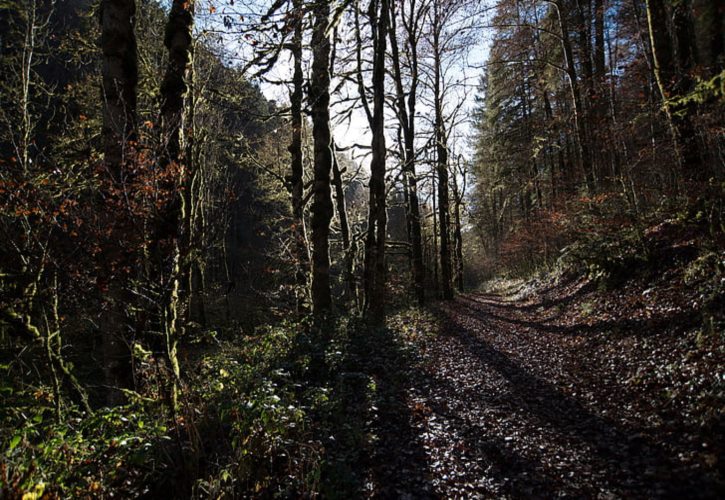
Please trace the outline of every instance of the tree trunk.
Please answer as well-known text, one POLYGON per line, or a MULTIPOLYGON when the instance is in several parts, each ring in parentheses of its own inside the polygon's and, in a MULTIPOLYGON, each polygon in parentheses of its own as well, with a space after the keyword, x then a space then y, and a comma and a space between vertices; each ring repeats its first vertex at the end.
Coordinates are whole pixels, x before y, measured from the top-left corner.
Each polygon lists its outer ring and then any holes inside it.
POLYGON ((697 180, 702 178, 704 170, 700 168, 701 160, 694 127, 691 118, 693 103, 682 109, 671 102, 691 90, 692 80, 690 73, 694 57, 691 20, 689 13, 689 1, 678 2, 673 7, 673 44, 667 32, 668 15, 663 1, 647 0, 647 15, 653 63, 653 72, 663 101, 663 105, 672 133, 679 166, 685 180, 697 180), (673 53, 673 45, 677 52, 673 53))
POLYGON ((416 173, 415 128, 415 117, 417 101, 418 71, 417 48, 417 34, 415 30, 415 22, 410 18, 410 25, 405 25, 408 31, 407 46, 410 58, 410 86, 407 96, 407 103, 403 83, 399 50, 397 40, 395 19, 396 15, 393 1, 391 5, 389 33, 397 97, 397 104, 398 118, 403 132, 404 142, 403 156, 407 199, 406 212, 409 228, 412 256, 412 266, 415 295, 419 304, 423 305, 425 301, 425 268, 423 258, 421 227, 416 173))
POLYGON ((706 45, 704 50, 700 52, 700 60, 707 70, 707 76, 711 78, 719 74, 725 67, 725 55, 723 25, 725 10, 722 0, 705 0, 700 13, 699 20, 703 34, 703 39, 707 41, 706 45))
MULTIPOLYGON (((456 282, 459 293, 464 293, 463 259, 463 246, 461 222, 461 207, 463 200, 463 190, 458 188, 458 181, 455 174, 453 178, 454 198, 454 229, 455 251, 456 275, 456 282)), ((463 175, 465 175, 465 171, 463 171, 463 175)))
POLYGON ((173 373, 172 403, 176 405, 176 393, 180 375, 180 366, 177 358, 178 342, 183 333, 187 318, 185 305, 188 301, 190 277, 189 254, 190 249, 192 172, 190 144, 185 141, 185 129, 189 129, 189 116, 184 112, 189 96, 189 84, 192 68, 192 57, 193 1, 183 0, 173 0, 166 28, 164 42, 169 54, 169 61, 161 87, 161 123, 163 152, 162 157, 167 166, 175 167, 178 172, 173 194, 174 198, 168 219, 174 247, 173 267, 171 271, 171 295, 167 306, 166 343, 167 356, 173 373))
POLYGON ((127 155, 131 149, 129 143, 136 140, 136 108, 137 96, 136 91, 138 80, 137 52, 134 23, 136 9, 134 0, 104 0, 101 5, 100 17, 101 21, 101 48, 103 56, 102 73, 103 125, 102 129, 104 158, 104 163, 114 183, 121 183, 125 181, 127 155))
POLYGON ((310 98, 313 127, 314 153, 314 170, 313 199, 311 225, 313 250, 312 261, 312 297, 313 313, 317 316, 323 315, 331 310, 332 304, 330 285, 330 269, 329 242, 330 224, 333 214, 333 205, 331 197, 330 178, 332 163, 331 134, 329 120, 330 51, 331 45, 327 30, 329 25, 330 5, 327 0, 318 0, 313 4, 314 24, 312 38, 313 61, 309 94, 310 98))
POLYGON ((594 71, 592 59, 591 34, 591 0, 576 0, 575 19, 579 25, 576 31, 578 35, 580 76, 584 89, 583 95, 580 96, 580 107, 578 114, 583 134, 589 161, 584 164, 588 192, 593 193, 597 188, 599 155, 594 155, 590 152, 597 149, 596 140, 597 136, 595 122, 596 118, 595 105, 595 92, 594 71))
POLYGON ((291 157, 291 167, 290 186, 293 222, 293 236, 295 240, 296 276, 297 289, 296 294, 298 312, 304 312, 307 295, 309 264, 310 259, 304 214, 304 169, 302 143, 302 125, 303 121, 302 112, 304 79, 302 65, 303 18, 304 14, 302 0, 294 0, 294 32, 292 42, 292 50, 294 71, 293 78, 293 90, 291 96, 291 119, 292 135, 289 150, 291 157))
POLYGON ((436 184, 437 186, 436 176, 433 176, 432 183, 432 209, 433 227, 432 229, 433 247, 430 258, 433 266, 433 288, 436 292, 436 296, 438 296, 440 290, 439 271, 439 259, 438 230, 439 226, 438 221, 438 216, 436 200, 437 199, 436 192, 436 184))
POLYGON ((184 109, 188 90, 187 79, 191 64, 191 53, 194 1, 184 0, 173 0, 165 31, 164 43, 168 51, 169 59, 164 78, 161 84, 161 115, 162 143, 164 158, 168 163, 178 163, 182 160, 183 134, 185 114, 184 109))
POLYGON ((134 0, 103 0, 100 10, 102 64, 103 137, 104 166, 109 176, 110 186, 102 216, 102 224, 107 224, 112 234, 99 255, 99 288, 108 295, 100 320, 105 370, 105 381, 108 388, 107 403, 113 405, 123 402, 123 394, 116 388, 130 388, 133 383, 131 357, 126 341, 126 321, 124 307, 126 300, 126 278, 123 274, 127 256, 117 241, 127 242, 130 229, 125 212, 121 194, 129 172, 129 164, 132 160, 132 146, 136 138, 136 92, 138 79, 137 52, 134 24, 136 10, 134 0))
POLYGON ((373 322, 384 322, 385 288, 385 249, 387 216, 386 209, 385 175, 386 169, 386 145, 384 125, 385 87, 385 63, 388 17, 388 0, 381 0, 379 5, 374 1, 369 11, 373 33, 374 47, 374 56, 372 84, 373 88, 373 109, 371 126, 372 140, 372 157, 371 161, 369 222, 366 243, 365 273, 366 279, 366 316, 373 322))
POLYGON ((353 259, 350 232, 346 204, 345 195, 342 178, 342 172, 340 168, 335 144, 333 139, 333 185, 335 189, 335 199, 340 226, 340 230, 342 243, 344 274, 344 280, 347 284, 347 288, 349 296, 348 299, 353 299, 356 294, 353 272, 353 259))
POLYGON ((594 148, 599 151, 598 177, 601 181, 606 178, 607 167, 611 165, 612 158, 617 152, 606 146, 607 139, 610 135, 604 133, 606 122, 606 102, 604 98, 605 88, 604 84, 605 76, 605 58, 604 13, 605 9, 604 0, 594 0, 593 8, 594 26, 594 36, 593 59, 594 66, 592 88, 592 98, 589 104, 591 112, 591 136, 594 148))
POLYGON ((448 158, 447 135, 445 127, 443 112, 443 105, 441 65, 442 50, 440 40, 441 33, 439 5, 436 1, 434 5, 433 49, 434 63, 434 95, 435 119, 436 165, 438 180, 438 201, 440 236, 440 251, 442 294, 445 300, 453 299, 451 255, 449 245, 449 205, 448 172, 448 158))
POLYGON ((597 78, 597 83, 600 84, 605 72, 605 45, 604 26, 605 28, 604 17, 606 7, 604 4, 606 0, 594 0, 594 22, 595 32, 594 55, 594 71, 597 78))
POLYGON ((584 176, 587 188, 591 193, 594 189, 594 180, 592 176, 591 165, 592 167, 590 148, 585 128, 584 119, 585 114, 577 77, 577 72, 572 49, 568 25, 568 12, 564 7, 562 0, 557 0, 554 4, 557 11, 558 18, 562 35, 562 44, 574 111, 574 122, 576 133, 577 142, 579 147, 579 166, 584 176))
MULTIPOLYGON (((685 96, 693 90, 695 83, 692 73, 696 63, 697 56, 695 42, 695 31, 692 16, 692 9, 691 0, 682 0, 672 3, 672 34, 674 39, 677 67, 677 79, 673 88, 673 96, 685 96)), ((697 133, 692 118, 696 113, 698 107, 694 101, 683 105, 678 105, 675 119, 680 142, 684 179, 692 181, 701 181, 708 178, 708 171, 704 167, 698 142, 697 133)))

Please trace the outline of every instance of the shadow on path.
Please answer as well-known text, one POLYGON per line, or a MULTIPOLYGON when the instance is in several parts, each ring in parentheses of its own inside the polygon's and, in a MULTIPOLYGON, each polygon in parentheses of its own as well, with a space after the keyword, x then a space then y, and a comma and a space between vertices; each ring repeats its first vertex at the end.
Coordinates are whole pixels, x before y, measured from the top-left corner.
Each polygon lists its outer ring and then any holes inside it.
MULTIPOLYGON (((511 332, 500 332, 501 325, 491 322, 497 320, 506 323, 523 325, 544 333, 570 333, 583 331, 581 326, 569 330, 517 319, 505 315, 505 307, 501 306, 500 314, 492 314, 489 302, 473 301, 464 299, 449 306, 439 306, 438 310, 445 320, 446 326, 442 334, 454 339, 485 366, 502 376, 508 384, 509 410, 534 421, 534 425, 550 426, 567 439, 585 444, 592 453, 588 458, 594 471, 601 474, 600 485, 629 497, 713 498, 717 496, 718 486, 710 477, 698 471, 680 467, 660 444, 648 439, 640 432, 593 413, 575 399, 564 394, 553 384, 525 370, 508 355, 499 350, 486 339, 488 334, 497 336, 516 335, 511 332)), ((467 438, 469 446, 479 448, 481 453, 490 455, 493 451, 489 444, 476 440, 476 432, 471 432, 467 438)), ((547 479, 540 486, 552 495, 562 493, 547 479)), ((595 487, 586 491, 578 490, 571 493, 589 495, 597 491, 595 487)), ((471 404, 487 405, 485 399, 471 404)), ((510 490, 511 494, 526 493, 515 489, 510 490)), ((594 325, 591 329, 597 330, 605 325, 594 325)), ((637 327, 633 322, 628 328, 637 327)), ((493 396, 484 394, 484 398, 493 396)))
POLYGON ((450 408, 463 404, 482 405, 486 401, 466 401, 454 382, 423 363, 414 347, 408 346, 392 331, 384 329, 371 330, 361 326, 351 328, 344 356, 339 363, 331 396, 331 408, 327 428, 325 467, 323 471, 323 498, 459 498, 498 496, 505 492, 516 497, 535 497, 538 491, 557 491, 557 484, 541 472, 540 464, 525 457, 506 445, 505 437, 485 432, 480 421, 468 419, 464 414, 450 408))
POLYGON ((434 498, 425 451, 416 430, 411 425, 412 417, 407 404, 407 390, 415 369, 415 361, 411 352, 404 348, 392 332, 386 329, 372 329, 358 323, 349 328, 347 341, 343 347, 344 356, 332 371, 333 386, 330 397, 330 409, 323 438, 326 448, 325 465, 322 472, 323 498, 359 498, 364 497, 387 498, 434 498))
POLYGON ((619 334, 636 333, 641 335, 646 331, 656 331, 674 325, 683 328, 693 326, 697 323, 701 316, 696 311, 686 310, 675 313, 654 318, 634 318, 614 319, 607 321, 598 321, 592 324, 582 323, 565 326, 547 323, 559 316, 549 317, 541 321, 534 321, 512 317, 513 313, 524 308, 491 299, 483 300, 479 297, 475 298, 467 296, 459 298, 458 302, 464 304, 470 311, 469 315, 481 319, 482 313, 488 321, 497 320, 543 332, 560 335, 572 335, 609 332, 615 335, 619 334), (497 312, 487 310, 484 314, 479 310, 483 307, 495 308, 497 312))

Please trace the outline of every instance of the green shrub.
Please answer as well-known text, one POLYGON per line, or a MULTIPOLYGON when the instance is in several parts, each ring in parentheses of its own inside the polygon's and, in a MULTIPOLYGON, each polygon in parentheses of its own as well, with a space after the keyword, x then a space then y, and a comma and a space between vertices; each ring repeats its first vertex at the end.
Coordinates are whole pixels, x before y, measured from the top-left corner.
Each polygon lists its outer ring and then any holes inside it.
POLYGON ((327 403, 327 389, 307 381, 314 349, 311 326, 308 322, 289 323, 274 327, 259 328, 254 335, 232 342, 222 343, 218 349, 202 358, 191 385, 193 406, 201 408, 204 415, 200 427, 207 439, 205 445, 215 457, 212 462, 224 465, 212 467, 194 485, 193 497, 226 496, 232 497, 267 496, 295 497, 317 491, 320 478, 321 448, 312 435, 311 426, 312 414, 327 403))
POLYGON ((154 409, 137 404, 111 409, 103 408, 88 416, 74 408, 65 415, 63 425, 56 422, 48 388, 38 387, 33 394, 16 394, 13 405, 5 408, 2 421, 2 467, 0 471, 0 496, 4 498, 40 498, 40 496, 65 498, 106 496, 110 492, 123 497, 135 497, 149 493, 149 485, 153 485, 168 465, 165 461, 163 450, 170 438, 154 409))
POLYGON ((651 271, 651 254, 639 228, 629 227, 613 233, 585 233, 579 239, 562 250, 558 264, 560 268, 570 269, 585 274, 605 288, 613 288, 635 275, 641 275, 651 271))

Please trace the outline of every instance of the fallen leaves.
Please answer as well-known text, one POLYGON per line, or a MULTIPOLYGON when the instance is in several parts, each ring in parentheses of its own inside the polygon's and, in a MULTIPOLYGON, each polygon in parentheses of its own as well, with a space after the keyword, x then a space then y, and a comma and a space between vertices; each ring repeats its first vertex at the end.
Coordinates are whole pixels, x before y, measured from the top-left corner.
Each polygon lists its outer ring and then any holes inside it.
POLYGON ((423 363, 415 369, 406 395, 410 424, 417 430, 417 439, 424 452, 426 464, 405 470, 430 483, 434 497, 499 497, 566 496, 606 498, 685 495, 702 498, 713 496, 718 484, 716 456, 722 451, 722 439, 710 448, 700 448, 705 432, 698 424, 697 406, 692 396, 714 383, 712 377, 705 379, 700 374, 715 369, 714 358, 708 359, 705 352, 693 356, 694 335, 688 315, 677 295, 681 291, 667 283, 633 284, 619 292, 597 292, 582 279, 549 288, 546 298, 535 288, 514 298, 474 293, 436 307, 443 326, 439 335, 428 335, 424 343, 413 332, 421 330, 414 320, 395 325, 401 338, 417 347, 423 363))

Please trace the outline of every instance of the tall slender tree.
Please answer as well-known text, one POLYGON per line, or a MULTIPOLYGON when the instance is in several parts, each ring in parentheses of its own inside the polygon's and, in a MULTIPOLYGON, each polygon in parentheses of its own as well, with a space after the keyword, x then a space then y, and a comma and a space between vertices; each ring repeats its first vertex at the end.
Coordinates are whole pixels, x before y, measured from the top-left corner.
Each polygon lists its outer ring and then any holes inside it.
POLYGON ((372 136, 372 156, 371 163, 369 212, 365 259, 366 313, 369 319, 376 322, 383 321, 384 317, 386 266, 385 257, 386 225, 387 219, 385 179, 386 167, 386 146, 384 113, 386 91, 385 86, 385 68, 389 13, 388 0, 373 0, 370 4, 368 13, 373 37, 373 75, 372 79, 373 101, 372 119, 370 124, 372 136))
POLYGON ((314 18, 312 37, 313 60, 309 94, 313 127, 314 159, 313 199, 311 224, 313 249, 312 260, 312 293, 313 313, 318 316, 330 311, 332 304, 330 284, 330 265, 329 244, 330 224, 333 214, 333 205, 331 195, 330 177, 332 166, 332 142, 330 126, 330 54, 331 44, 328 30, 330 25, 330 4, 328 0, 316 0, 312 7, 314 18))
POLYGON ((454 217, 454 226, 453 233, 454 237, 455 275, 455 283, 460 293, 464 293, 464 279, 463 242, 463 238, 461 214, 465 193, 466 187, 467 167, 460 154, 457 159, 457 167, 453 173, 452 180, 454 207, 453 211, 454 217), (461 183, 459 186, 459 179, 461 183))
POLYGON ((136 139, 136 114, 138 71, 136 38, 134 28, 136 9, 135 0, 105 0, 101 3, 100 14, 102 65, 103 137, 103 163, 107 178, 108 191, 102 211, 101 224, 108 227, 108 233, 111 237, 99 254, 98 273, 99 288, 106 293, 107 298, 100 324, 103 343, 106 385, 111 388, 108 394, 108 402, 113 405, 122 401, 122 394, 113 388, 131 387, 132 381, 130 353, 125 343, 126 335, 125 303, 127 254, 118 244, 119 240, 124 241, 128 239, 130 228, 122 194, 131 174, 134 146, 136 139))
POLYGON ((291 126, 292 134, 289 150, 291 157, 291 167, 290 184, 293 224, 293 235, 295 242, 297 297, 297 308, 299 312, 304 311, 307 292, 310 260, 304 212, 304 161, 302 143, 302 134, 303 118, 302 111, 304 95, 303 96, 304 76, 302 67, 303 61, 302 44, 303 40, 304 8, 302 0, 293 0, 293 8, 291 18, 294 24, 292 39, 290 44, 293 60, 293 68, 292 91, 290 97, 291 126))
POLYGON ((422 22, 429 7, 428 3, 414 0, 406 1, 402 0, 399 12, 394 1, 390 3, 390 27, 389 31, 392 62, 396 93, 396 111, 402 132, 404 144, 402 155, 405 176, 407 200, 406 213, 409 227, 412 259, 412 267, 415 295, 419 304, 425 303, 425 268, 424 264, 417 176, 416 171, 416 114, 419 79, 418 43, 421 35, 422 22), (407 91, 404 86, 403 65, 399 45, 397 20, 399 16, 401 21, 404 53, 407 58, 409 71, 407 91))
POLYGON ((440 229, 441 290, 444 299, 453 299, 451 252, 450 243, 449 184, 449 164, 448 138, 444 114, 443 71, 443 33, 444 23, 443 2, 434 0, 432 8, 432 27, 433 83, 434 133, 436 157, 436 171, 438 179, 438 222, 440 229))
POLYGON ((340 227, 340 234, 342 245, 344 276, 344 280, 347 286, 347 299, 352 299, 356 296, 355 282, 353 274, 353 260, 352 243, 345 194, 345 189, 343 183, 343 179, 344 169, 340 167, 339 154, 333 138, 333 172, 332 182, 334 187, 335 197, 334 195, 340 227))
POLYGON ((576 143, 578 147, 578 165, 586 181, 586 187, 590 192, 594 191, 594 179, 592 173, 592 158, 585 120, 585 104, 580 87, 579 77, 573 50, 569 25, 570 10, 565 2, 561 0, 553 0, 553 4, 558 22, 561 36, 560 37, 565 67, 571 98, 573 113, 573 118, 576 136, 576 143))
POLYGON ((192 135, 184 133, 193 126, 186 110, 192 69, 192 57, 194 0, 174 0, 167 21, 164 42, 169 54, 169 61, 161 87, 161 101, 162 158, 167 167, 173 168, 177 174, 174 187, 174 201, 171 205, 169 221, 173 242, 173 266, 171 270, 171 287, 166 312, 165 330, 167 355, 174 379, 173 402, 176 403, 176 389, 180 376, 180 367, 177 356, 179 338, 188 319, 185 306, 189 292, 190 266, 189 258, 191 230, 191 202, 193 170, 190 148, 186 141, 192 135))

